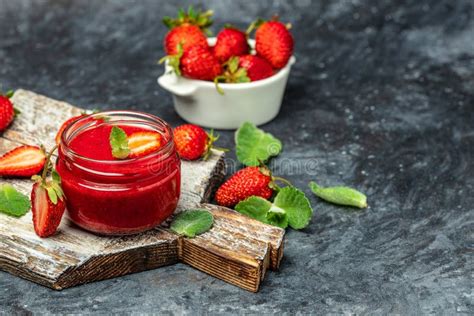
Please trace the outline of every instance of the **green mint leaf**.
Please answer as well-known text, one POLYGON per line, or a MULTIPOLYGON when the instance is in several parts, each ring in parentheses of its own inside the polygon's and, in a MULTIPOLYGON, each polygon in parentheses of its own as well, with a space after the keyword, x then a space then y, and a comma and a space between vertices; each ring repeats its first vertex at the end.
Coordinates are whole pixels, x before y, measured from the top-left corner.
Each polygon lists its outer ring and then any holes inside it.
POLYGON ((320 198, 326 201, 336 204, 361 208, 367 208, 367 197, 362 193, 354 189, 347 187, 342 186, 330 187, 325 188, 318 185, 314 182, 310 182, 309 186, 313 193, 320 198))
POLYGON ((288 227, 288 219, 285 211, 277 207, 270 202, 260 197, 256 196, 252 196, 240 202, 235 206, 235 210, 240 213, 264 223, 284 228, 288 227))
POLYGON ((260 197, 256 196, 252 196, 240 202, 235 206, 235 210, 242 214, 255 219, 264 223, 268 223, 267 214, 268 210, 270 210, 272 203, 260 197))
POLYGON ((276 196, 273 204, 277 207, 285 211, 288 218, 288 225, 294 229, 301 229, 307 226, 311 219, 313 211, 311 205, 309 201, 303 192, 295 187, 288 186, 281 189, 276 196))
POLYGON ((294 229, 301 229, 307 226, 311 219, 313 211, 309 201, 303 192, 294 187, 289 186, 281 189, 276 196, 274 202, 272 203, 260 197, 254 196, 250 197, 236 205, 235 210, 245 215, 260 221, 264 223, 269 224, 283 228, 286 228, 288 225, 294 229))
POLYGON ((207 231, 211 229, 214 220, 213 216, 209 211, 205 210, 198 209, 196 210, 188 210, 180 213, 176 216, 171 224, 170 229, 178 234, 188 237, 192 238, 207 231))
POLYGON ((130 152, 128 145, 128 139, 126 134, 123 129, 120 128, 116 126, 114 126, 111 131, 110 138, 109 137, 113 157, 120 159, 124 159, 127 158, 130 152))
POLYGON ((9 184, 2 184, 0 187, 0 212, 16 217, 20 217, 27 213, 31 206, 29 198, 25 195, 17 191, 14 187, 9 184))
POLYGON ((268 211, 266 216, 269 224, 280 227, 284 229, 288 226, 288 217, 286 211, 273 204, 272 203, 272 207, 268 211))
POLYGON ((255 166, 259 165, 261 161, 265 162, 272 156, 277 156, 280 152, 282 148, 282 144, 281 141, 271 135, 258 128, 253 124, 246 121, 236 132, 235 136, 236 146, 236 154, 239 161, 246 166, 255 166))

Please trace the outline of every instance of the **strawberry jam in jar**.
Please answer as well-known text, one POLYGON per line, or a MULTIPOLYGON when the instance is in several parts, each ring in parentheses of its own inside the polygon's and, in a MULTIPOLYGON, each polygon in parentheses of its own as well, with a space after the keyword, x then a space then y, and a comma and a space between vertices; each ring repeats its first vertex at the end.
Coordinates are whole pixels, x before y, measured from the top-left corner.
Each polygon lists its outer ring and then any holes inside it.
POLYGON ((59 147, 59 155, 56 165, 57 171, 61 177, 61 184, 65 194, 68 214, 73 222, 84 229, 95 233, 107 235, 121 235, 139 233, 157 226, 173 213, 177 205, 180 193, 180 162, 175 147, 170 126, 159 118, 149 114, 130 111, 109 111, 81 117, 68 125, 62 134, 59 147), (129 146, 133 138, 137 153, 118 158, 112 154, 111 134, 113 127, 117 127, 127 135, 129 146), (147 135, 158 136, 159 142, 150 144, 147 139, 147 135))

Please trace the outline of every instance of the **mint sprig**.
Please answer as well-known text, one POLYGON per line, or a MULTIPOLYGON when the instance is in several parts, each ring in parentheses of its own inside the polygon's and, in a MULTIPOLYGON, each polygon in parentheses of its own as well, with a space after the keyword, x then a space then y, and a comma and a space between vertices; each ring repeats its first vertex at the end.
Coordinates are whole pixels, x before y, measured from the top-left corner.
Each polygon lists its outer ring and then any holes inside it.
POLYGON ((276 156, 281 152, 282 144, 280 140, 258 128, 253 124, 249 122, 245 122, 236 132, 235 136, 236 148, 236 154, 239 161, 246 166, 256 166, 260 164, 260 162, 266 162, 271 156, 276 156))
POLYGON ((31 207, 30 199, 25 195, 17 191, 12 185, 8 184, 2 184, 0 187, 0 212, 16 217, 20 217, 26 214, 31 207))
POLYGON ((214 220, 213 215, 209 211, 200 209, 194 210, 188 210, 178 214, 174 219, 170 227, 171 230, 180 235, 183 235, 190 238, 194 237, 210 230, 213 224, 214 220))
POLYGON ((116 126, 113 126, 110 135, 109 139, 112 150, 112 156, 118 159, 123 159, 127 158, 130 152, 127 135, 124 130, 116 126))
POLYGON ((280 189, 274 200, 274 202, 272 203, 260 197, 254 196, 250 197, 236 205, 235 210, 243 214, 260 221, 269 224, 283 228, 289 226, 294 229, 301 229, 306 227, 309 223, 311 219, 313 211, 310 203, 303 192, 296 188, 291 186, 280 189))

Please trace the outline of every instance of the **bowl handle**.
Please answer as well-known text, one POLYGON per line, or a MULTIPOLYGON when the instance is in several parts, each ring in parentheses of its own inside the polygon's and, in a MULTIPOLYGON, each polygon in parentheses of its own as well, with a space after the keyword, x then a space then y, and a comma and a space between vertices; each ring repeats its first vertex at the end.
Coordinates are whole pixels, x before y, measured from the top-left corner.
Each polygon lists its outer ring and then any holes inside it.
POLYGON ((168 74, 166 73, 158 78, 158 83, 161 87, 175 95, 183 97, 188 97, 192 95, 196 92, 197 88, 196 86, 191 84, 182 82, 177 76, 173 74, 168 74))

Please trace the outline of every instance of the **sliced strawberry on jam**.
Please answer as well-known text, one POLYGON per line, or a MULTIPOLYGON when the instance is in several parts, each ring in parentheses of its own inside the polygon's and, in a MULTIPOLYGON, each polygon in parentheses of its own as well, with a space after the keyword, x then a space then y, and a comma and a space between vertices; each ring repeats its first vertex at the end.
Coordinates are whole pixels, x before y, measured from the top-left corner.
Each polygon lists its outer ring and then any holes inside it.
POLYGON ((8 152, 0 157, 0 176, 11 177, 30 177, 40 172, 44 166, 46 157, 44 151, 40 147, 34 146, 29 146, 25 145, 16 148, 8 152))
POLYGON ((134 132, 128 136, 128 146, 130 151, 129 158, 139 157, 146 155, 159 149, 162 145, 163 140, 162 139, 162 135, 156 132, 146 131, 140 132, 134 132))

